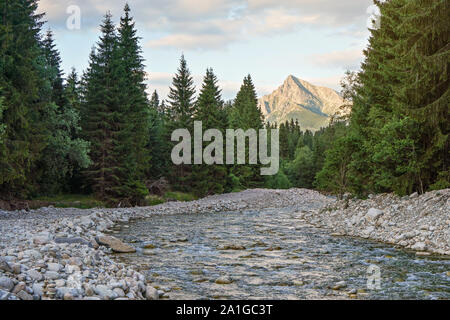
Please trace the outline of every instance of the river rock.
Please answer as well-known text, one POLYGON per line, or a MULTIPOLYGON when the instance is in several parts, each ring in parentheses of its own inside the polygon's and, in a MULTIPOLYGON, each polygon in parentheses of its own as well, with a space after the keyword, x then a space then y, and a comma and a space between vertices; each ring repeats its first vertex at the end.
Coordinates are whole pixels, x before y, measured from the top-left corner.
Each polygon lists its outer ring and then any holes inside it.
POLYGON ((385 213, 381 210, 374 208, 370 208, 367 213, 366 216, 366 218, 370 221, 374 221, 376 220, 384 214, 385 213))
POLYGON ((62 268, 62 266, 60 264, 56 263, 48 263, 47 266, 47 270, 50 271, 59 272, 62 268))
POLYGON ((339 290, 343 288, 346 288, 347 287, 347 283, 344 281, 339 281, 341 282, 337 282, 332 288, 334 290, 339 290))
POLYGON ((216 279, 215 283, 218 284, 224 285, 229 284, 230 284, 234 281, 228 276, 223 276, 216 279))
POLYGON ((226 245, 220 246, 216 249, 218 250, 222 250, 224 251, 229 250, 233 250, 237 251, 246 250, 246 247, 245 247, 241 245, 231 244, 226 245))
POLYGON ((13 272, 13 270, 8 262, 4 257, 0 257, 0 270, 7 272, 13 272))
POLYGON ((101 245, 107 246, 107 247, 111 248, 114 252, 121 253, 132 253, 137 252, 135 248, 124 243, 120 240, 114 237, 110 236, 100 236, 95 238, 96 241, 101 245))
POLYGON ((0 277, 0 289, 1 289, 5 290, 9 292, 10 291, 14 288, 14 283, 10 278, 6 277, 0 277))
POLYGON ((63 299, 64 300, 74 300, 74 296, 70 293, 68 292, 64 294, 63 299))
POLYGON ((39 297, 41 297, 43 294, 43 283, 34 283, 32 286, 33 293, 39 297))
POLYGON ((47 271, 44 275, 46 279, 51 280, 55 280, 60 278, 60 274, 58 272, 54 271, 47 271))
POLYGON ((100 298, 104 300, 115 299, 117 296, 117 294, 107 286, 105 285, 97 285, 94 289, 95 294, 96 294, 101 297, 100 298))
POLYGON ((147 286, 145 292, 145 298, 148 300, 158 300, 159 298, 158 290, 151 286, 147 286))
POLYGON ((114 288, 113 291, 119 298, 125 297, 125 292, 120 288, 114 288))
POLYGON ((23 300, 33 300, 33 296, 27 293, 27 292, 23 290, 19 292, 15 295, 20 299, 23 300))
POLYGON ((427 247, 425 243, 421 242, 418 242, 411 246, 411 249, 417 251, 426 251, 427 249, 427 247))
POLYGON ((9 298, 11 295, 12 294, 8 291, 6 291, 2 289, 0 289, 0 301, 5 300, 9 300, 9 298))
POLYGON ((54 242, 59 243, 75 244, 90 245, 90 242, 80 237, 59 237, 54 239, 54 242))
POLYGON ((31 269, 27 271, 27 275, 34 281, 40 281, 45 278, 44 277, 40 272, 35 269, 31 269))
POLYGON ((13 294, 16 294, 21 291, 26 289, 26 284, 23 282, 21 282, 17 284, 12 291, 13 294))

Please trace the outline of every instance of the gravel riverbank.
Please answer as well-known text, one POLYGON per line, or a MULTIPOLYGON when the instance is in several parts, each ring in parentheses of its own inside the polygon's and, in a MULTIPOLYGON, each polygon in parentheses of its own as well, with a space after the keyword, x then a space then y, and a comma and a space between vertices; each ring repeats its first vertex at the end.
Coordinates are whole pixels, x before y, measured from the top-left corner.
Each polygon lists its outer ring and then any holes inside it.
POLYGON ((328 228, 336 235, 358 236, 390 243, 419 251, 421 255, 436 253, 450 255, 450 217, 449 208, 450 190, 437 191, 420 196, 413 195, 407 198, 399 198, 392 195, 380 195, 364 201, 358 200, 337 201, 314 191, 302 189, 280 190, 253 189, 238 193, 213 196, 187 203, 171 202, 152 207, 117 209, 92 209, 88 210, 45 208, 29 211, 0 212, 0 299, 20 299, 24 300, 41 299, 157 299, 163 297, 165 293, 154 288, 144 272, 132 266, 114 261, 110 254, 124 254, 135 251, 135 244, 123 242, 111 236, 118 224, 126 228, 131 222, 157 214, 201 213, 254 210, 270 208, 291 208, 292 212, 299 211, 304 220, 316 226, 328 228), (318 209, 302 211, 305 207, 318 209))
POLYGON ((433 254, 450 255, 450 189, 437 191, 429 192, 419 196, 417 193, 401 198, 392 194, 385 194, 370 196, 368 200, 347 199, 331 203, 317 212, 304 213, 303 218, 316 227, 329 228, 336 235, 345 235, 365 238, 399 246, 416 251, 416 255, 423 256, 433 254))

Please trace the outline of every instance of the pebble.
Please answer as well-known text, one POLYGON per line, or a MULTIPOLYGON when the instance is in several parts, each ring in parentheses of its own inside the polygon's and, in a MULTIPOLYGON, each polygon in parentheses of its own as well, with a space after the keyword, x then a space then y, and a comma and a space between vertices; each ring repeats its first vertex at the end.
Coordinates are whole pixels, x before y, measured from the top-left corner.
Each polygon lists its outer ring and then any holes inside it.
POLYGON ((6 277, 0 277, 0 289, 1 289, 5 290, 9 292, 10 291, 14 288, 14 283, 10 278, 6 277))
POLYGON ((232 277, 226 276, 222 276, 215 280, 216 285, 217 284, 224 285, 230 284, 234 281, 230 278, 232 277))
POLYGON ((148 300, 158 300, 159 298, 158 290, 151 286, 147 286, 146 289, 145 294, 145 298, 148 300))
POLYGON ((347 286, 347 285, 346 281, 339 281, 341 282, 337 282, 332 288, 334 290, 339 290, 343 288, 346 288, 347 286))

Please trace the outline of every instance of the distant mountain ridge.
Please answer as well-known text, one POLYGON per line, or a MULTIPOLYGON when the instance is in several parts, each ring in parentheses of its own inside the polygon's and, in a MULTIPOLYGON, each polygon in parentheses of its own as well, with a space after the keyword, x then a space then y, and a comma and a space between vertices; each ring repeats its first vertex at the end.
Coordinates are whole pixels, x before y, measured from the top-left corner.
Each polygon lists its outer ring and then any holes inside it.
POLYGON ((279 88, 272 93, 261 98, 258 103, 266 121, 279 124, 292 119, 298 120, 302 130, 307 130, 316 131, 328 125, 331 116, 335 114, 343 104, 343 98, 334 90, 326 87, 316 86, 306 81, 290 75, 279 88))

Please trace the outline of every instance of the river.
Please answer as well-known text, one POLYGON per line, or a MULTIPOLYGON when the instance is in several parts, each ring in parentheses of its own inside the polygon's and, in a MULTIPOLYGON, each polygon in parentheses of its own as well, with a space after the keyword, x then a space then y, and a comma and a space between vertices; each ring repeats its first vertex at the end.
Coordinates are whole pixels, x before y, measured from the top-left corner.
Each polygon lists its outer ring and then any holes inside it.
POLYGON ((171 299, 345 299, 351 298, 364 299, 450 299, 450 259, 441 256, 417 257, 414 252, 409 252, 386 245, 362 239, 332 236, 325 230, 312 227, 299 218, 298 209, 286 208, 254 211, 197 214, 158 215, 126 225, 119 226, 114 235, 141 248, 135 254, 114 255, 114 259, 133 265, 146 274, 153 284, 166 293, 165 297, 171 299), (379 289, 369 284, 377 284, 376 276, 368 272, 369 268, 380 271, 379 289), (227 284, 218 284, 216 280, 224 277, 227 284))

